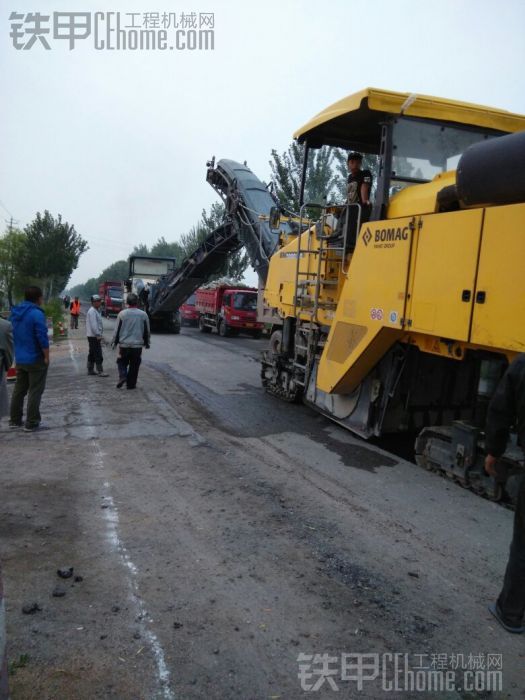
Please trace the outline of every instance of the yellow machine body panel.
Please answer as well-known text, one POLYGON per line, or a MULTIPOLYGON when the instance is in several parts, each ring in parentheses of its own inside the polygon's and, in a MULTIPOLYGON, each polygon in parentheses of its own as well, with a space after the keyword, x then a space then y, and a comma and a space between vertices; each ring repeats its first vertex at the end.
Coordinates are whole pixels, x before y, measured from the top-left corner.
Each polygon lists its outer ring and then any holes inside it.
MULTIPOLYGON (((297 236, 285 244, 271 258, 264 296, 265 302, 270 306, 276 309, 281 317, 290 316, 294 310, 294 298, 296 294, 296 287, 295 283, 297 268, 297 259, 299 254, 299 273, 301 281, 307 280, 315 262, 315 255, 302 252, 298 252, 298 245, 297 236)), ((308 240, 310 237, 310 247, 315 246, 314 238, 308 230, 300 235, 300 243, 301 250, 309 248, 308 240)))
POLYGON ((524 319, 525 313, 525 204, 517 204, 486 209, 474 301, 474 310, 472 324, 471 343, 521 352, 525 351, 524 319))
POLYGON ((271 257, 264 293, 264 298, 265 302, 269 307, 274 308, 279 312, 281 316, 286 315, 285 307, 289 307, 288 313, 290 313, 293 302, 293 297, 295 293, 294 286, 297 256, 297 244, 296 240, 291 240, 271 257))
POLYGON ((407 318, 407 328, 412 331, 468 342, 470 328, 479 246, 481 234, 483 209, 428 215, 420 218, 413 262, 414 267, 407 318))
POLYGON ((437 175, 431 182, 423 184, 413 185, 405 188, 391 197, 389 203, 387 213, 387 218, 399 218, 405 216, 434 213, 436 209, 436 201, 438 192, 445 187, 455 184, 456 171, 448 171, 437 175))
POLYGON ((264 301, 269 307, 274 308, 282 318, 296 313, 298 318, 307 321, 315 321, 323 325, 331 325, 343 282, 340 260, 334 260, 330 250, 325 249, 320 262, 318 253, 320 246, 314 226, 300 234, 299 251, 297 237, 290 240, 271 257, 264 294, 264 301), (315 282, 318 275, 320 280, 319 307, 315 313, 313 302, 307 302, 315 296, 315 282), (299 254, 298 280, 301 285, 301 302, 296 306, 295 302, 296 292, 297 259, 299 254))
POLYGON ((317 382, 320 389, 328 393, 350 393, 392 344, 402 336, 409 278, 411 248, 413 240, 415 219, 412 217, 366 224, 362 227, 337 307, 334 321, 319 366, 317 382))
POLYGON ((525 275, 522 268, 525 255, 525 204, 482 208, 364 224, 362 228, 337 307, 333 324, 320 361, 317 382, 320 389, 328 393, 348 393, 355 388, 393 343, 400 339, 415 343, 424 351, 441 355, 447 346, 455 359, 461 359, 466 348, 483 348, 509 354, 525 351, 525 327, 521 321, 525 316, 525 275))

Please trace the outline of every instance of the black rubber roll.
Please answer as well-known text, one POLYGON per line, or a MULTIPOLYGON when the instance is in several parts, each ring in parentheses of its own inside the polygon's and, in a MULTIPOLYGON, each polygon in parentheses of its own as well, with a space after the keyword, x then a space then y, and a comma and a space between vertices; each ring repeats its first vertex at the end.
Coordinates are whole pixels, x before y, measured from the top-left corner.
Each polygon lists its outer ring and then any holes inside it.
POLYGON ((491 204, 507 204, 525 202, 525 130, 514 134, 498 137, 472 145, 464 153, 459 161, 456 176, 456 185, 459 198, 464 206, 491 204))

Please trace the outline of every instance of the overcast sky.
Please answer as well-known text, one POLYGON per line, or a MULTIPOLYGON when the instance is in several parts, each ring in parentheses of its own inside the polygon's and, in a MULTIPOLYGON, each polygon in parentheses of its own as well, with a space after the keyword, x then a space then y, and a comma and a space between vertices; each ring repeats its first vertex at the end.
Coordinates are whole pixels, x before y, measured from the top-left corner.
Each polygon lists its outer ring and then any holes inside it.
MULTIPOLYGON (((184 0, 180 2, 121 0, 104 3, 104 11, 121 12, 122 25, 130 23, 133 12, 137 24, 146 12, 215 13, 215 50, 119 51, 95 50, 92 37, 77 41, 73 51, 66 40, 49 38, 50 50, 45 50, 39 40, 29 50, 15 50, 10 37, 9 13, 99 12, 102 5, 78 0, 34 0, 32 4, 3 2, 0 87, 2 106, 0 193, 3 219, 12 215, 22 227, 44 208, 63 215, 89 243, 90 250, 82 257, 70 283, 84 282, 115 260, 125 258, 136 243, 152 244, 161 236, 173 241, 198 221, 202 209, 217 199, 205 180, 206 160, 213 156, 245 161, 261 179, 268 180, 270 149, 285 150, 295 130, 328 104, 368 86, 453 98, 525 113, 525 0, 359 0, 268 0, 258 3, 236 0, 184 0)), ((174 28, 168 28, 168 39, 174 39, 174 28)))

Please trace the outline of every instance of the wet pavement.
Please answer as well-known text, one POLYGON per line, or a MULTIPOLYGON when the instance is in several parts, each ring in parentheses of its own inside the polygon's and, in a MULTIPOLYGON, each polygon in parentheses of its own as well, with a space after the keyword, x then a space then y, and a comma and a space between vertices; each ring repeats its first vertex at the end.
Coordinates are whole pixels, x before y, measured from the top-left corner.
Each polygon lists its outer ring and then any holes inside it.
MULTIPOLYGON (((498 629, 485 609, 500 587, 510 539, 513 514, 351 435, 308 408, 278 402, 260 389, 258 358, 265 341, 244 337, 224 339, 185 327, 179 336, 155 335, 143 361, 137 391, 116 390, 115 354, 105 349, 108 378, 86 377, 82 328, 54 350, 42 411, 48 430, 30 436, 1 428, 0 531, 8 614, 9 655, 12 664, 27 654, 28 664, 15 670, 11 683, 15 698, 298 698, 308 696, 298 678, 300 654, 327 654, 340 665, 341 654, 406 654, 412 669, 418 657, 429 662, 437 655, 503 655, 502 689, 489 697, 523 698, 524 641, 498 629), (56 569, 72 565, 81 582, 60 580, 56 569), (24 616, 22 605, 36 601, 42 610, 24 616), (66 596, 52 596, 56 585, 65 586, 66 596)), ((341 697, 420 697, 406 690, 386 691, 380 674, 358 690, 355 681, 337 679, 341 697)), ((432 697, 472 698, 459 683, 453 692, 432 693, 432 697)), ((314 695, 323 699, 339 696, 327 682, 314 695)), ((108 338, 113 321, 106 321, 108 338)))

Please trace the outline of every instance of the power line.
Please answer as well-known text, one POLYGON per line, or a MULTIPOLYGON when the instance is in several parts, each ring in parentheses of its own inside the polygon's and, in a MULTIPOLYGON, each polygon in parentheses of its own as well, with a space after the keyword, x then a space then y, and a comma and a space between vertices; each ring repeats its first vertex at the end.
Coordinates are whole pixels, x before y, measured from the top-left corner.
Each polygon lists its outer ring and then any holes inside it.
POLYGON ((15 219, 14 218, 12 214, 9 210, 3 203, 0 199, 0 205, 9 215, 11 219, 15 219))

